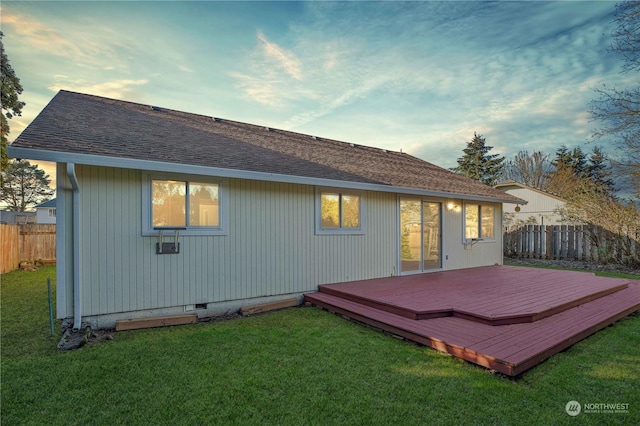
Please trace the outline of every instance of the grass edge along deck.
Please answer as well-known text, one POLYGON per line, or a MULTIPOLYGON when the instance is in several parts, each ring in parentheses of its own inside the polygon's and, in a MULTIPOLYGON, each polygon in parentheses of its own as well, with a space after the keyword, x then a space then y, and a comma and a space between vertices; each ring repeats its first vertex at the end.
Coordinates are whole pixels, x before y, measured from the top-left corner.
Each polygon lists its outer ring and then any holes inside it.
POLYGON ((323 292, 305 294, 305 301, 316 306, 372 326, 451 355, 510 376, 517 376, 566 348, 628 315, 640 309, 640 281, 632 281, 626 288, 533 322, 495 326, 451 316, 418 320, 379 309, 323 292))

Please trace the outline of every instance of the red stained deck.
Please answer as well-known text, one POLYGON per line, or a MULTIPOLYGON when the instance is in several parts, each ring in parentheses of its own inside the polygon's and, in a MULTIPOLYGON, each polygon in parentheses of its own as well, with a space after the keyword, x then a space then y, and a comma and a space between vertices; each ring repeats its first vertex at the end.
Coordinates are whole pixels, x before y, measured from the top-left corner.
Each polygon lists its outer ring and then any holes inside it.
POLYGON ((467 269, 318 286, 320 292, 305 295, 305 300, 312 304, 366 323, 466 360, 511 375, 518 375, 561 350, 639 309, 640 305, 640 281, 634 281, 597 277, 590 273, 500 266, 467 269))

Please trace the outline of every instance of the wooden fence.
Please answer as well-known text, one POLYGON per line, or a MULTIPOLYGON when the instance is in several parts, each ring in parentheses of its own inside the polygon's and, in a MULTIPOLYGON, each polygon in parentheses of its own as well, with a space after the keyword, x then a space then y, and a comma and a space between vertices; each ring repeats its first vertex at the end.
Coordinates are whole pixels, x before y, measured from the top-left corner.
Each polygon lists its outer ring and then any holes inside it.
POLYGON ((18 269, 20 262, 25 261, 33 261, 40 260, 46 263, 55 263, 56 255, 56 225, 52 224, 28 224, 14 225, 0 224, 0 273, 5 273, 18 269))
POLYGON ((17 269, 20 259, 18 247, 19 247, 19 225, 14 225, 0 224, 0 273, 5 273, 17 269))
POLYGON ((525 225, 519 228, 504 233, 504 248, 505 256, 512 257, 542 258, 547 259, 566 259, 585 260, 599 262, 609 262, 626 263, 633 258, 637 259, 640 254, 640 243, 637 235, 631 236, 622 236, 592 225, 525 225))

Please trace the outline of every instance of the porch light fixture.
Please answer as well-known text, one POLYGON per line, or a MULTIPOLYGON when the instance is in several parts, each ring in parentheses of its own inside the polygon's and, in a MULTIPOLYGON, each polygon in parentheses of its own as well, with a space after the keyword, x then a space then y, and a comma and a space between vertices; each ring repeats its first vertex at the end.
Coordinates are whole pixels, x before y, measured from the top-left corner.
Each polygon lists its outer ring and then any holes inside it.
POLYGON ((521 209, 519 205, 516 205, 514 209, 515 211, 516 212, 520 212, 521 209))
POLYGON ((459 206, 453 201, 448 201, 446 205, 447 209, 447 210, 451 211, 456 210, 458 210, 459 206))

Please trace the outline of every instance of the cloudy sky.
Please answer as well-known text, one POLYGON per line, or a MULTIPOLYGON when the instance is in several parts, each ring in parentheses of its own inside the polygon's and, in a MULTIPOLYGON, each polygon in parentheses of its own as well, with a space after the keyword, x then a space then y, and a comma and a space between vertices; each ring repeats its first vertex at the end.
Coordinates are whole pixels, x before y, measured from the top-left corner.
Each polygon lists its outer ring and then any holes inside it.
POLYGON ((595 96, 593 89, 603 84, 625 86, 631 77, 619 74, 620 58, 608 52, 615 1, 501 2, 194 2, 3 2, 0 23, 6 52, 24 88, 21 99, 27 103, 22 116, 11 120, 11 139, 18 135, 60 88, 230 119, 405 152, 444 167, 452 167, 475 131, 484 136, 495 152, 510 157, 520 150, 554 152, 561 144, 591 150, 588 140, 595 123, 589 121, 588 104, 595 96))

